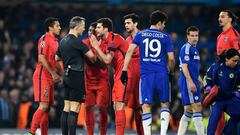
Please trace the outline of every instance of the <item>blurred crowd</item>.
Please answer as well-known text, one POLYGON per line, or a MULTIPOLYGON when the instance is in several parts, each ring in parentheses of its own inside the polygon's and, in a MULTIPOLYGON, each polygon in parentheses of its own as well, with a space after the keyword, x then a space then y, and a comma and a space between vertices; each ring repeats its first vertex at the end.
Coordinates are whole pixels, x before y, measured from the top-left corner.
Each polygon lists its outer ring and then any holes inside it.
MULTIPOLYGON (((123 15, 134 12, 140 16, 140 29, 146 29, 149 25, 149 13, 157 8, 168 13, 169 19, 166 27, 166 31, 171 34, 172 40, 174 45, 176 61, 175 75, 172 85, 171 117, 170 124, 170 128, 174 131, 176 131, 180 119, 183 112, 183 107, 180 100, 181 96, 177 83, 179 74, 179 70, 178 66, 179 62, 178 56, 179 50, 186 41, 185 38, 185 30, 188 26, 193 25, 197 26, 200 30, 200 35, 198 47, 201 59, 201 76, 203 77, 207 69, 214 60, 216 56, 215 51, 215 47, 217 35, 220 34, 221 30, 218 25, 217 17, 221 8, 214 7, 210 7, 203 5, 133 5, 109 5, 79 4, 74 6, 72 5, 50 5, 40 4, 34 5, 28 2, 12 6, 0 6, 0 128, 28 128, 34 111, 39 105, 33 102, 33 97, 32 76, 35 68, 37 56, 36 48, 38 39, 44 32, 43 22, 46 17, 50 16, 59 17, 62 29, 60 40, 68 31, 68 23, 70 18, 76 15, 82 16, 87 19, 87 25, 101 17, 110 17, 114 23, 114 32, 118 33, 125 37, 128 36, 124 29, 123 15)), ((63 105, 63 100, 62 85, 56 85, 55 90, 55 102, 50 111, 49 127, 58 128, 60 127, 60 116, 63 105)), ((153 130, 159 130, 160 124, 160 104, 156 102, 153 108, 153 130)), ((109 128, 114 128, 114 117, 112 109, 111 107, 109 110, 109 128)), ((204 108, 203 113, 206 120, 209 115, 209 110, 204 108)), ((240 13, 240 10, 235 7, 230 7, 239 17, 240 13)), ((130 129, 135 127, 131 123, 127 123, 131 126, 126 127, 130 129)), ((85 123, 79 122, 80 127, 85 123)), ((86 33, 83 37, 86 37, 86 33)))

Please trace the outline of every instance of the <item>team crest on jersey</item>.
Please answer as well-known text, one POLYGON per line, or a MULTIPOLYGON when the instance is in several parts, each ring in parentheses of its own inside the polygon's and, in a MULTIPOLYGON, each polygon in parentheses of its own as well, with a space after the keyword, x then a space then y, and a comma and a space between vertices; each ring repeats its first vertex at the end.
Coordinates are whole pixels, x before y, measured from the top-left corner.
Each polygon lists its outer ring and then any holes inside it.
POLYGON ((224 37, 224 42, 227 42, 228 41, 228 37, 224 37))
POLYGON ((41 41, 40 43, 41 47, 44 47, 46 43, 44 42, 46 41, 41 41))
POLYGON ((189 59, 189 56, 185 56, 184 59, 187 61, 189 61, 190 57, 189 59))
POLYGON ((229 78, 233 79, 234 78, 234 74, 232 73, 230 73, 229 76, 229 78))

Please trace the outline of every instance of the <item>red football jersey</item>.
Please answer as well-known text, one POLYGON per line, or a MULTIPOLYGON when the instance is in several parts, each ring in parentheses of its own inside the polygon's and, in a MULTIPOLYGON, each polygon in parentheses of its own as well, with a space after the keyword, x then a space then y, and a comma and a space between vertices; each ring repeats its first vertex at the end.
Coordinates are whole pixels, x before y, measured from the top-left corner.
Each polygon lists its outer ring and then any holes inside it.
POLYGON ((102 44, 107 44, 108 46, 108 50, 112 52, 114 52, 114 56, 112 61, 112 65, 115 71, 114 76, 114 80, 116 80, 120 79, 122 71, 122 69, 124 65, 124 61, 125 55, 128 49, 128 44, 124 38, 118 34, 110 32, 105 40, 102 41, 102 44))
POLYGON ((229 29, 223 32, 218 36, 217 41, 217 55, 220 55, 223 51, 231 48, 236 48, 234 49, 240 50, 240 40, 239 33, 232 27, 229 28, 229 29))
MULTIPOLYGON (((132 58, 139 58, 140 56, 139 51, 139 47, 137 47, 133 53, 132 58)), ((127 37, 126 40, 129 46, 132 42, 133 38, 131 35, 127 37)))
MULTIPOLYGON (((128 69, 128 77, 130 78, 135 77, 139 77, 140 73, 140 60, 139 47, 137 47, 133 53, 132 58, 129 64, 128 69)), ((129 46, 131 45, 133 38, 131 35, 129 36, 128 36, 126 40, 129 46)))
MULTIPOLYGON (((44 55, 49 65, 52 69, 56 69, 56 65, 55 56, 58 46, 58 39, 47 32, 47 33, 40 38, 38 42, 38 55, 42 54, 43 55, 44 55)), ((52 77, 50 73, 48 72, 46 68, 44 68, 42 64, 39 60, 39 58, 38 57, 38 61, 35 72, 34 73, 35 76, 42 74, 46 76, 46 78, 51 79, 52 79, 52 77)))
MULTIPOLYGON (((105 83, 109 81, 109 73, 107 65, 106 67, 104 67, 97 64, 99 63, 91 63, 91 62, 87 60, 86 68, 85 73, 85 82, 87 86, 87 88, 92 89, 100 89, 98 88, 102 87, 102 83, 105 83)), ((90 43, 90 42, 89 38, 85 39, 83 41, 84 45, 85 44, 92 50, 95 56, 96 56, 96 53, 90 43)), ((108 52, 108 48, 107 45, 101 43, 100 48, 105 54, 108 52)))

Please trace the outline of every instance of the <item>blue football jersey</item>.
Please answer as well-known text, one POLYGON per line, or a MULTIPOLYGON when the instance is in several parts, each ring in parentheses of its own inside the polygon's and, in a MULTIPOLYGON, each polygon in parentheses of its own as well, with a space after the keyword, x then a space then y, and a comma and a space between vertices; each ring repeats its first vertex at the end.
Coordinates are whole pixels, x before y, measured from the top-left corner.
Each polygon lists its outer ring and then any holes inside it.
POLYGON ((155 29, 147 29, 137 33, 132 42, 133 43, 138 45, 140 53, 140 71, 142 75, 142 73, 151 72, 167 72, 167 53, 170 52, 174 52, 173 47, 170 36, 167 34, 159 30, 155 29))
POLYGON ((185 78, 184 74, 182 70, 182 64, 188 64, 188 68, 190 75, 194 82, 198 82, 199 73, 200 67, 200 58, 199 53, 196 47, 195 47, 191 45, 187 42, 188 43, 185 43, 182 47, 180 51, 179 59, 180 61, 180 66, 179 64, 180 70, 180 77, 184 77, 185 78))

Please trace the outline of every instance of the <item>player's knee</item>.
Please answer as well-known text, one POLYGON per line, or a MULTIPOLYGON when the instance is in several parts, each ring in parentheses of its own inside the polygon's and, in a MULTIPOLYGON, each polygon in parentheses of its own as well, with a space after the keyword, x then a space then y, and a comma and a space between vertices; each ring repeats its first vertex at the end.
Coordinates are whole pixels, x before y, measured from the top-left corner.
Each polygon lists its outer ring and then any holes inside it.
POLYGON ((202 111, 202 107, 201 103, 197 103, 192 105, 192 110, 195 112, 201 112, 202 111))
POLYGON ((161 105, 162 108, 168 108, 169 106, 169 102, 162 102, 161 105))
POLYGON ((40 102, 39 109, 45 112, 47 112, 49 109, 49 104, 44 102, 40 102))
POLYGON ((143 114, 151 112, 151 105, 149 104, 143 104, 142 107, 143 114))
POLYGON ((123 110, 125 107, 125 103, 123 102, 114 102, 114 107, 115 111, 119 110, 123 110))
POLYGON ((98 106, 100 112, 101 111, 106 111, 108 109, 106 107, 102 106, 98 106))
POLYGON ((89 112, 93 110, 94 108, 94 106, 87 106, 85 107, 87 112, 89 112))

